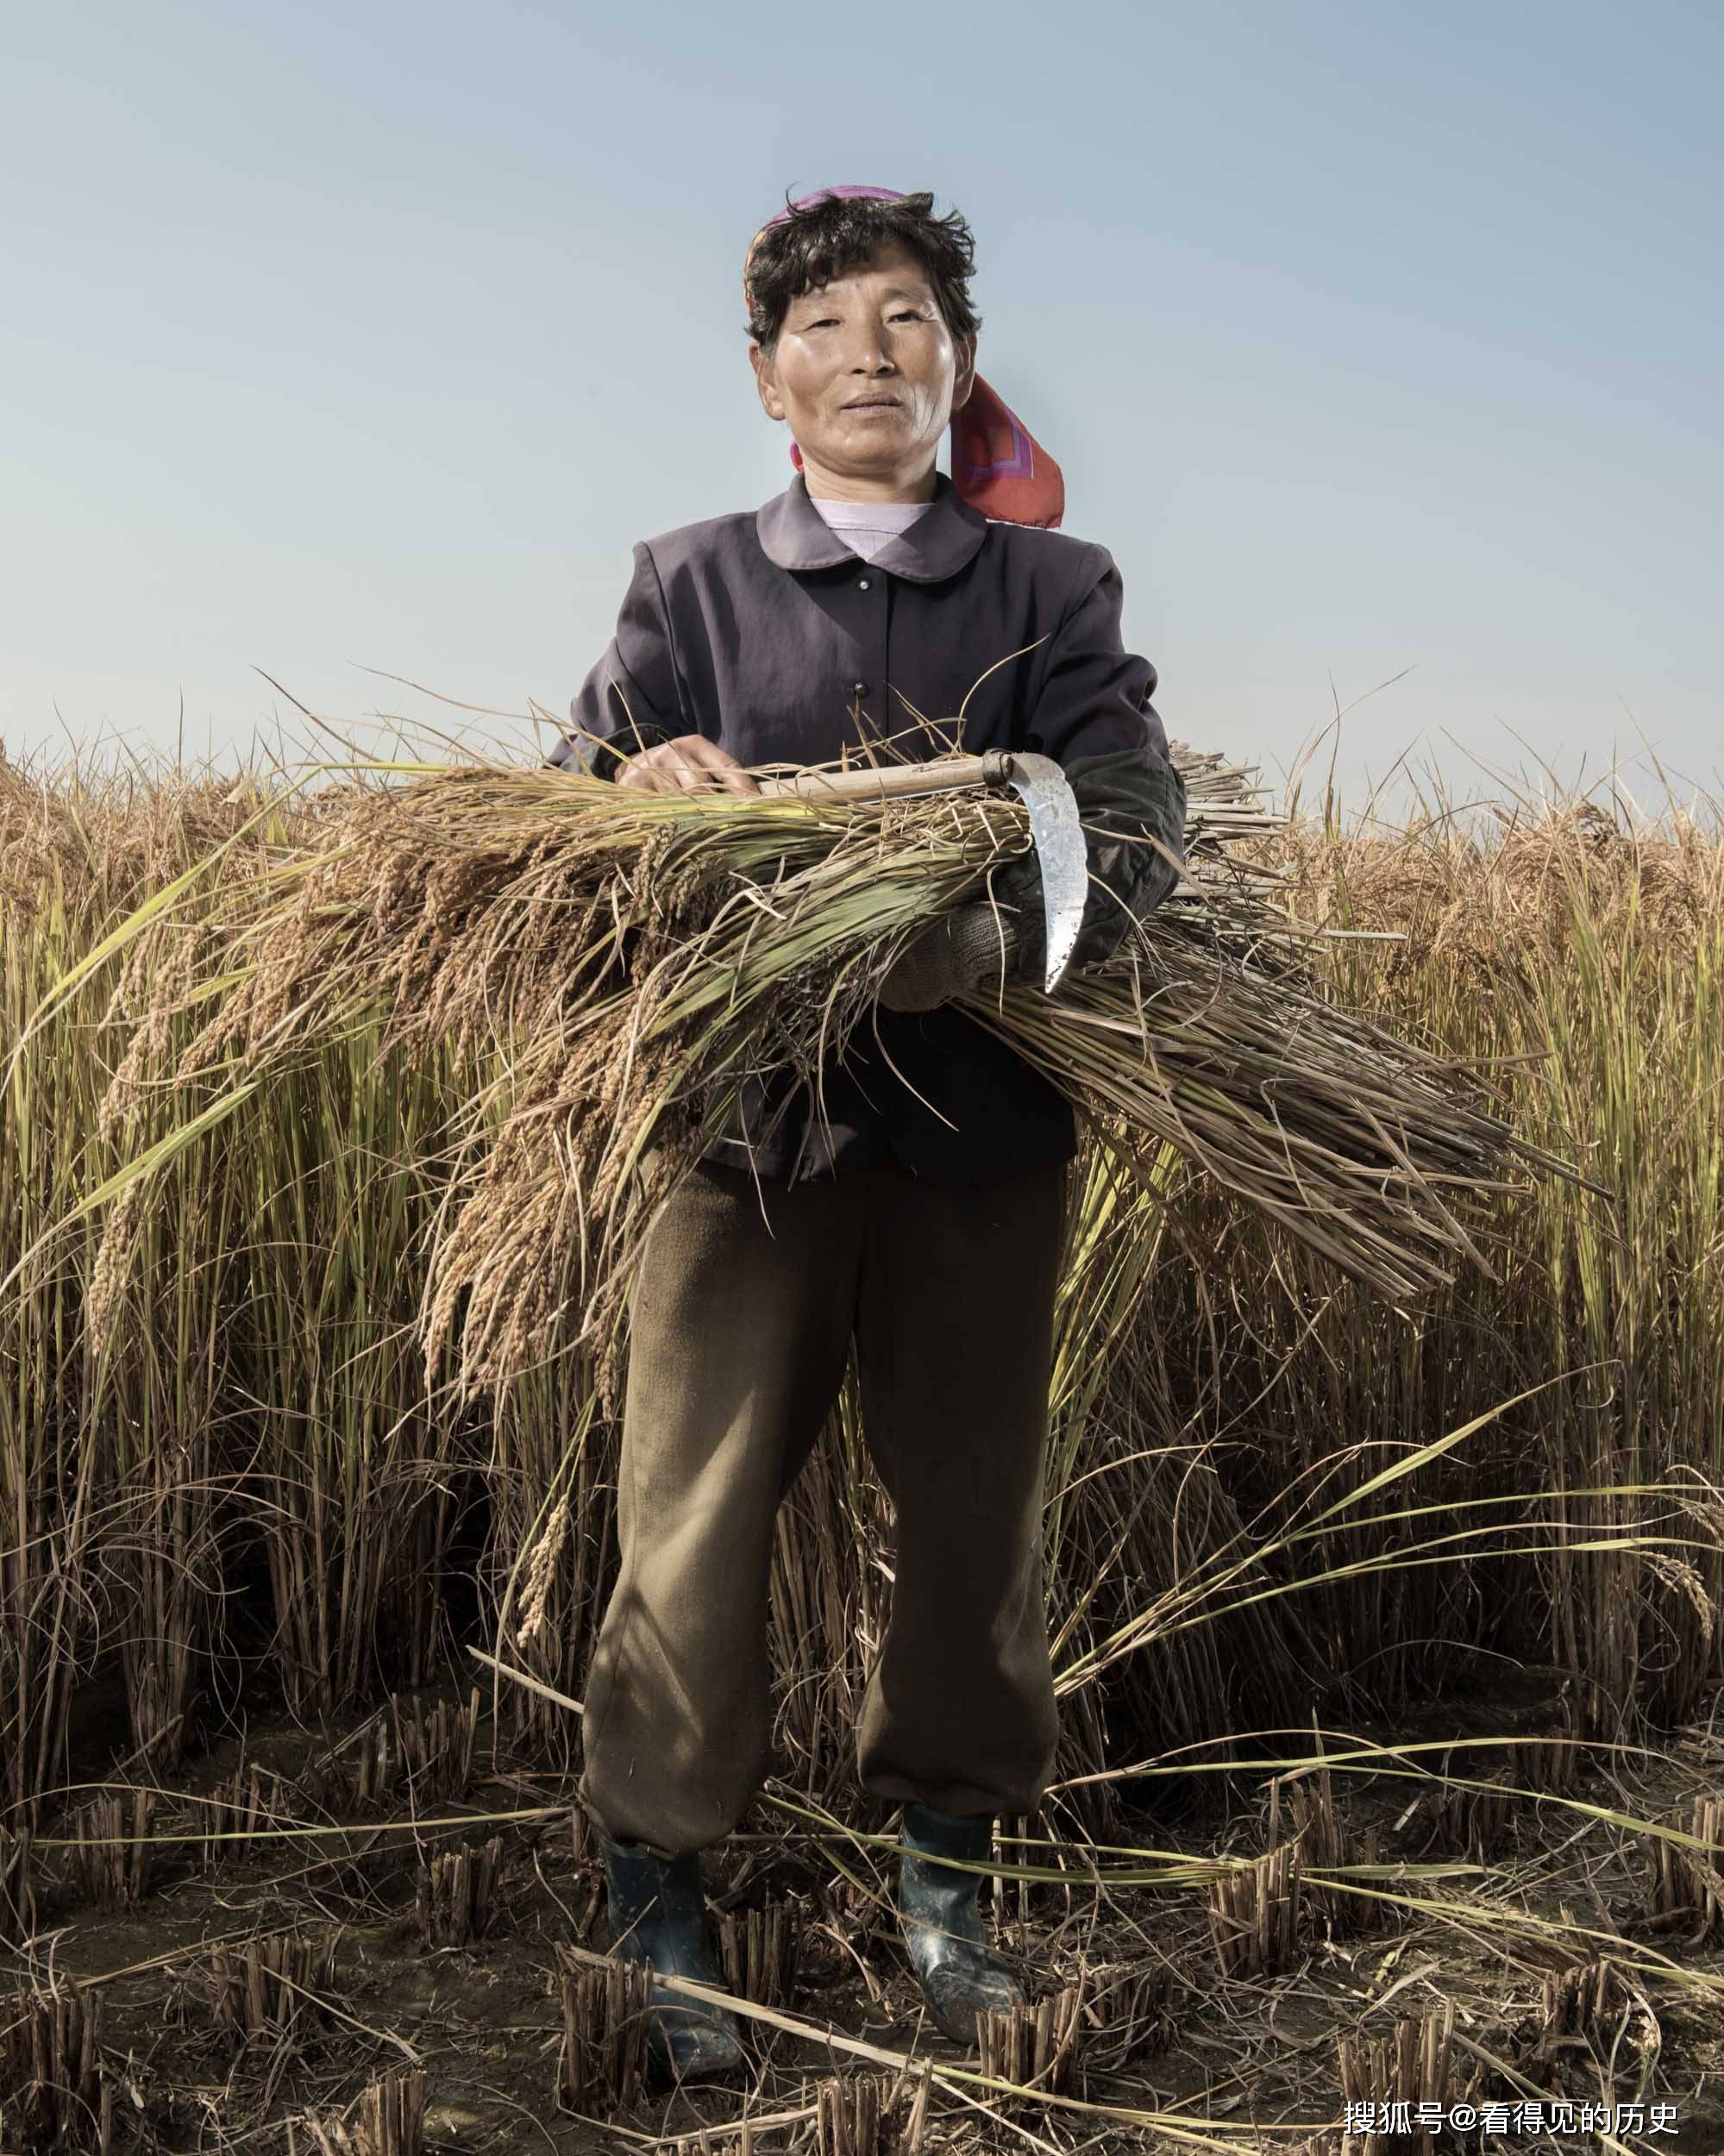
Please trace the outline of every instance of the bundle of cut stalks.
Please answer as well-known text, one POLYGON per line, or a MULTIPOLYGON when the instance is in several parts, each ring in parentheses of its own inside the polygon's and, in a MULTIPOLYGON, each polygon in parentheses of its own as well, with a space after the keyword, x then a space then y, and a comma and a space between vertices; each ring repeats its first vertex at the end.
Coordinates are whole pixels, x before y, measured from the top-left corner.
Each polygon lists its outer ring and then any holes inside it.
MULTIPOLYGON (((660 1200, 722 1126, 747 1079, 792 1074, 818 1098, 822 1063, 869 1032, 881 979, 904 946, 934 917, 988 893, 993 873, 1030 845, 1027 813, 1017 799, 971 792, 853 805, 795 797, 651 793, 556 770, 387 766, 348 781, 250 877, 212 877, 197 903, 196 962, 165 969, 177 1007, 204 1020, 178 1077, 202 1129, 329 1042, 379 1028, 386 1050, 459 1060, 466 1112, 450 1136, 450 1186, 429 1258, 422 1328, 428 1359, 453 1344, 463 1386, 492 1387, 542 1358, 556 1327, 557 1257, 575 1258, 580 1321, 569 1343, 609 1369, 624 1277, 660 1200)), ((1070 976, 1052 999, 1025 983, 964 999, 969 1013, 1064 1091, 1100 1139, 1146 1179, 1166 1146, 1371 1288, 1399 1301, 1448 1279, 1458 1258, 1484 1263, 1455 1206, 1464 1195, 1501 1188, 1509 1156, 1549 1169, 1558 1163, 1519 1146, 1464 1075, 1326 1000, 1303 963, 1309 935, 1272 901, 1276 874, 1261 858, 1276 827, 1238 767, 1175 749, 1188 784, 1188 879, 1105 965, 1070 976), (1257 867, 1226 852, 1244 839, 1257 867)))

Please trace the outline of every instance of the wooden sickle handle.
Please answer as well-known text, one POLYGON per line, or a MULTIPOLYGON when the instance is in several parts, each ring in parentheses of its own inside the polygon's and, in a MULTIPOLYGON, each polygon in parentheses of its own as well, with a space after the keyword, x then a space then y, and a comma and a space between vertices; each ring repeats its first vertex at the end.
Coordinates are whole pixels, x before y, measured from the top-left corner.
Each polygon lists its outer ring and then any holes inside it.
POLYGON ((843 802, 893 799, 981 785, 1000 785, 1011 776, 1012 759, 1006 752, 993 750, 983 755, 943 757, 915 763, 861 767, 842 771, 810 769, 781 778, 767 778, 757 780, 758 793, 768 797, 792 797, 843 802))

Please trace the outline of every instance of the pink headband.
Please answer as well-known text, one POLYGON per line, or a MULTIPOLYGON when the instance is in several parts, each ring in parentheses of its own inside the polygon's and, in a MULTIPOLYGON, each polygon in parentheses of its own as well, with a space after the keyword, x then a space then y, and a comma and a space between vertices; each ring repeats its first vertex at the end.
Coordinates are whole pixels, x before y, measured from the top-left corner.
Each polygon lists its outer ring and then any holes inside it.
MULTIPOLYGON (((994 389, 978 375, 965 405, 952 416, 950 432, 952 478, 958 496, 992 520, 1053 529, 1059 527, 1064 509, 1064 486, 1060 468, 994 389)), ((901 201, 899 191, 868 186, 847 185, 818 190, 779 212, 755 234, 743 266, 744 298, 752 312, 749 269, 764 234, 788 221, 793 212, 828 198, 901 201)), ((791 458, 799 471, 803 461, 793 442, 791 458)))

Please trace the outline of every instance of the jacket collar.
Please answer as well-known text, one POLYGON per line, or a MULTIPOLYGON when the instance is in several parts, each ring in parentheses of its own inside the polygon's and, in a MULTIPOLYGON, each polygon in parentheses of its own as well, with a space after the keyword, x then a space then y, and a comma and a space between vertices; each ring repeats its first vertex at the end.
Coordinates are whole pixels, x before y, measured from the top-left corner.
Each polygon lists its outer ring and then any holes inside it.
MULTIPOLYGON (((925 514, 875 555, 873 565, 892 574, 918 582, 932 582, 952 576, 973 560, 987 536, 987 520, 959 498, 949 477, 937 473, 935 498, 925 514)), ((788 489, 761 508, 755 519, 760 542, 768 559, 780 567, 799 573, 821 570, 858 559, 825 522, 808 497, 805 477, 799 473, 788 489)))

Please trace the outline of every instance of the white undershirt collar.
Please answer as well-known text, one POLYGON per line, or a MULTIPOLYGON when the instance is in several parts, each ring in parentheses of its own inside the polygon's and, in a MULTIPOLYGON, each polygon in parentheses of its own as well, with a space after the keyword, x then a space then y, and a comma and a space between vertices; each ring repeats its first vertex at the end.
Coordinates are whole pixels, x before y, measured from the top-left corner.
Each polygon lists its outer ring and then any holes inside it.
POLYGON ((914 524, 934 505, 931 502, 890 503, 860 502, 811 497, 809 501, 828 527, 840 535, 856 555, 871 562, 876 555, 914 524))

